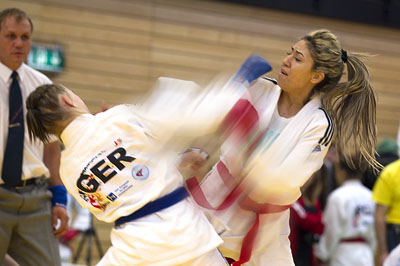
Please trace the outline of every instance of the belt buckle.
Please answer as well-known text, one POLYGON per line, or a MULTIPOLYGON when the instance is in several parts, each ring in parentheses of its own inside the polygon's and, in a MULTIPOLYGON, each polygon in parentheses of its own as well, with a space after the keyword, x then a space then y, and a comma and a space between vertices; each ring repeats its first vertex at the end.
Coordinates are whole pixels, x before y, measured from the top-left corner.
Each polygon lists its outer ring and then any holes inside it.
POLYGON ((25 180, 22 180, 22 184, 20 186, 16 186, 13 188, 17 189, 21 189, 25 187, 27 182, 26 178, 25 180))

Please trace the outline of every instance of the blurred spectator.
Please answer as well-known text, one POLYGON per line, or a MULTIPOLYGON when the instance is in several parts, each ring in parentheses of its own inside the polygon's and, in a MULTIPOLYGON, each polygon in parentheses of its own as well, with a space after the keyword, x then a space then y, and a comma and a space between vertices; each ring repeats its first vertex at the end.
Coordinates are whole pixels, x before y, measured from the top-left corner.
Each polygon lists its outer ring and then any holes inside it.
MULTIPOLYGON (((378 154, 376 158, 378 162, 385 166, 399 158, 397 154, 398 152, 398 146, 396 142, 396 140, 388 138, 382 141, 377 149, 378 154)), ((365 174, 362 181, 365 186, 372 190, 373 187, 379 174, 379 172, 377 172, 371 169, 369 169, 365 174)))
POLYGON ((374 251, 376 244, 376 240, 374 230, 374 203, 371 199, 372 192, 360 182, 363 173, 358 170, 354 170, 348 167, 344 161, 340 161, 335 168, 337 182, 340 186, 331 193, 328 197, 326 208, 323 214, 323 220, 325 225, 323 234, 321 235, 319 243, 315 245, 315 255, 323 261, 327 262, 327 265, 334 266, 338 265, 345 266, 374 266, 374 251))
POLYGON ((320 170, 313 174, 311 178, 305 183, 301 189, 302 193, 302 197, 290 207, 290 234, 289 236, 293 258, 296 266, 314 266, 318 265, 314 256, 312 248, 313 244, 318 241, 319 237, 322 233, 323 229, 322 217, 322 213, 318 197, 322 191, 323 181, 328 171, 324 165, 320 170))
POLYGON ((329 149, 324 160, 324 165, 326 168, 326 173, 324 178, 323 179, 323 184, 322 191, 319 196, 319 200, 322 210, 326 209, 325 208, 328 195, 335 189, 337 188, 336 180, 335 175, 335 170, 334 168, 338 160, 338 154, 337 152, 335 143, 332 143, 332 144, 329 149))
MULTIPOLYGON (((383 266, 400 266, 400 244, 390 252, 388 257, 384 260, 383 266)), ((399 128, 397 140, 397 154, 400 158, 400 126, 399 128)))
POLYGON ((397 139, 398 149, 398 157, 400 157, 400 127, 399 125, 398 135, 397 139))
POLYGON ((375 224, 375 228, 378 241, 378 254, 379 266, 381 265, 393 248, 394 249, 400 242, 400 160, 397 160, 385 167, 379 176, 373 188, 373 199, 376 203, 375 224))
POLYGON ((389 255, 385 260, 383 264, 383 266, 400 266, 400 245, 397 245, 397 247, 391 251, 389 255))

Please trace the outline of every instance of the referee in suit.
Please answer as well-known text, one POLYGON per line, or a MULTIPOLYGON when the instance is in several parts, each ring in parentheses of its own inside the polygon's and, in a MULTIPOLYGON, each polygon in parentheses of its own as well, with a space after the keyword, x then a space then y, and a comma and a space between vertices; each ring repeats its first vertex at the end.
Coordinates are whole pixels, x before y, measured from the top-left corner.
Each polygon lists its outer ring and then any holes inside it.
POLYGON ((27 134, 25 118, 26 110, 25 101, 29 94, 39 85, 52 83, 46 76, 24 64, 24 62, 30 51, 33 26, 31 19, 22 10, 15 8, 10 8, 0 11, 0 137, 0 263, 6 260, 6 253, 12 256, 19 265, 46 266, 56 266, 61 264, 59 254, 57 238, 67 230, 68 216, 66 210, 66 191, 61 182, 59 175, 60 146, 57 140, 45 145, 40 142, 31 142, 27 134))

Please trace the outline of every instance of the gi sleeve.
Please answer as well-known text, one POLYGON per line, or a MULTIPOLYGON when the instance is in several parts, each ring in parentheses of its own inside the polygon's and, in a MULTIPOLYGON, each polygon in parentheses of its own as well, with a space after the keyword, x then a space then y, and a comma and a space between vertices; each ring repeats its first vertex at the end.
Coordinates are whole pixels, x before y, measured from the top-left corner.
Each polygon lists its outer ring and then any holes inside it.
POLYGON ((152 94, 138 110, 138 113, 144 117, 152 133, 160 140, 166 141, 182 137, 195 137, 202 136, 216 132, 224 118, 240 97, 240 92, 231 87, 227 86, 225 78, 217 81, 205 88, 202 88, 194 82, 179 80, 168 78, 159 78, 155 89, 152 94))
POLYGON ((267 203, 281 205, 289 205, 294 203, 301 195, 300 188, 314 172, 320 169, 330 144, 330 139, 326 139, 326 133, 329 129, 328 121, 320 119, 312 124, 315 126, 309 126, 296 142, 294 146, 280 147, 278 148, 286 151, 284 156, 280 154, 281 150, 273 151, 270 149, 264 152, 260 152, 251 158, 246 168, 247 177, 250 178, 253 188, 249 194, 250 198, 258 203, 267 203), (321 140, 326 140, 326 142, 321 142, 321 140), (276 157, 284 157, 279 159, 276 157))

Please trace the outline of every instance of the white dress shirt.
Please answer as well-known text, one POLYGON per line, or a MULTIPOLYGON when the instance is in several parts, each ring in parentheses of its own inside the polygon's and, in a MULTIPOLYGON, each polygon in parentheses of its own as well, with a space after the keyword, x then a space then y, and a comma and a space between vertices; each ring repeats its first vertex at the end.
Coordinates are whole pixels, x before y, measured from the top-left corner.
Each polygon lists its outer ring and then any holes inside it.
MULTIPOLYGON (((38 141, 33 143, 29 139, 28 131, 26 123, 26 106, 25 103, 23 109, 25 120, 24 151, 23 158, 22 180, 29 179, 33 177, 45 176, 49 177, 49 172, 43 162, 43 143, 38 141)), ((3 159, 7 141, 9 118, 9 90, 12 80, 11 75, 13 71, 0 62, 0 127, 1 125, 0 134, 0 174, 2 170, 3 159)), ((29 94, 39 86, 44 84, 53 83, 45 75, 33 69, 25 64, 22 64, 17 70, 18 74, 18 78, 23 100, 25 102, 29 94)), ((4 183, 0 177, 0 184, 4 183)))

